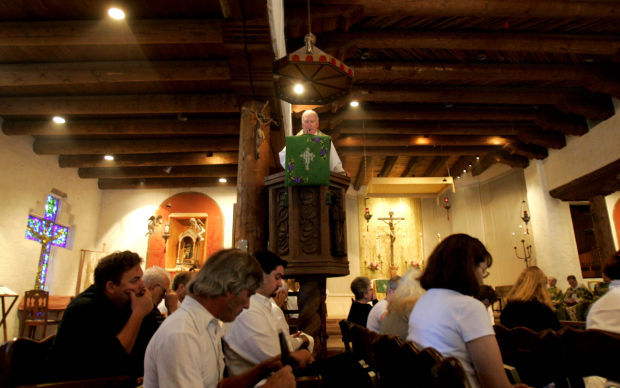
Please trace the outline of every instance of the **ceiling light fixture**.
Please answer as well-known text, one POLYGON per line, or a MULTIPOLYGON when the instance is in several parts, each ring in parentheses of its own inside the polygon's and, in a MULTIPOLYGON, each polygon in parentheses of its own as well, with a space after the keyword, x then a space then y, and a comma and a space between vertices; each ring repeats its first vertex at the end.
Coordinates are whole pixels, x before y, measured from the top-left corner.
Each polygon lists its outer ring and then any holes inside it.
POLYGON ((53 122, 57 124, 64 124, 66 121, 63 117, 59 116, 54 116, 52 119, 53 122))
POLYGON ((113 155, 107 154, 108 155, 104 155, 104 159, 108 161, 113 161, 115 159, 113 155))
POLYGON ((475 160, 477 160, 481 159, 480 158, 479 154, 478 156, 477 154, 475 158, 477 159, 475 160))
POLYGON ((222 177, 221 179, 220 177, 218 181, 221 183, 226 183, 227 181, 227 179, 222 177))
POLYGON ((359 106, 359 102, 354 100, 355 101, 351 101, 350 104, 351 107, 357 107, 359 106))
POLYGON ((116 7, 112 7, 108 9, 108 15, 113 19, 117 20, 121 20, 125 19, 125 12, 121 9, 116 7))
POLYGON ((295 94, 300 95, 304 92, 304 88, 302 84, 300 83, 298 83, 294 85, 293 90, 295 94))

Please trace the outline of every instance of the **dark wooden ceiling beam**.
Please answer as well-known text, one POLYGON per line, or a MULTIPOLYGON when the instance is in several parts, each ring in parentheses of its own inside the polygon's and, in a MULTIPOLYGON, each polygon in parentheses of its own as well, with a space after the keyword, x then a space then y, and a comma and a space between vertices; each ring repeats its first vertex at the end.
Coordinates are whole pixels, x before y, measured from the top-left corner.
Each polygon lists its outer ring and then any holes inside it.
POLYGON ((115 45, 186 44, 223 44, 223 38, 221 21, 216 19, 186 19, 182 20, 166 19, 164 20, 131 20, 121 23, 105 20, 79 21, 6 22, 0 24, 0 47, 15 46, 61 46, 84 45, 115 45))
POLYGON ((597 195, 606 196, 615 192, 620 191, 620 158, 592 172, 578 178, 570 182, 549 191, 549 194, 554 198, 566 201, 588 201, 597 195))
POLYGON ((581 18, 620 19, 620 14, 616 2, 580 0, 550 0, 543 2, 534 2, 491 0, 446 0, 439 2, 432 0, 411 0, 407 1, 397 0, 319 0, 312 3, 324 4, 362 6, 366 16, 387 16, 400 15, 401 17, 410 16, 439 17, 467 16, 474 17, 491 17, 566 18, 581 18))
POLYGON ((34 152, 38 154, 64 154, 68 155, 87 154, 129 154, 178 152, 235 151, 238 149, 239 141, 237 137, 210 137, 206 138, 181 138, 159 139, 143 139, 121 140, 111 139, 101 140, 79 139, 62 139, 36 138, 33 145, 34 152))
POLYGON ((406 102, 421 103, 463 103, 486 104, 539 105, 554 105, 564 112, 579 114, 594 120, 603 120, 613 116, 614 110, 611 99, 605 96, 587 95, 581 89, 567 88, 516 88, 512 87, 502 88, 494 87, 490 88, 476 87, 431 87, 417 86, 413 88, 391 88, 382 86, 366 85, 361 85, 353 88, 349 97, 361 102, 368 101, 382 103, 406 102))
POLYGON ((479 176, 495 163, 502 163, 514 168, 526 168, 529 164, 529 159, 523 156, 511 154, 505 150, 495 150, 497 151, 490 152, 481 157, 481 158, 472 168, 472 176, 479 176))
POLYGON ((237 165, 232 164, 230 165, 205 165, 185 166, 133 167, 104 167, 82 168, 78 168, 78 175, 82 178, 166 178, 189 177, 201 178, 202 177, 237 177, 237 165))
POLYGON ((359 147, 370 146, 374 147, 425 146, 473 146, 496 145, 503 145, 511 140, 503 137, 495 136, 479 136, 457 135, 442 136, 438 135, 432 136, 416 136, 398 135, 388 136, 378 135, 354 136, 350 135, 342 137, 334 141, 336 148, 347 147, 359 147))
POLYGON ((168 119, 126 119, 70 120, 63 124, 56 124, 49 120, 24 120, 6 119, 0 124, 5 135, 41 135, 45 136, 88 135, 239 135, 239 119, 198 119, 188 118, 181 120, 172 118, 168 119))
POLYGON ((512 142, 504 145, 504 149, 508 151, 510 154, 514 154, 523 156, 529 159, 543 159, 547 157, 548 153, 547 149, 541 146, 534 144, 527 144, 519 142, 512 142))
POLYGON ((536 129, 523 128, 518 130, 517 138, 521 140, 522 142, 536 144, 543 147, 547 148, 560 149, 566 146, 566 139, 565 135, 559 132, 554 131, 550 130, 543 131, 536 129))
POLYGON ((457 50, 531 52, 546 53, 603 55, 616 56, 620 50, 620 41, 614 36, 578 34, 530 33, 496 32, 468 32, 416 31, 402 30, 400 31, 386 31, 336 32, 319 35, 318 40, 325 43, 320 46, 327 52, 331 52, 352 47, 370 49, 434 49, 457 50))
POLYGON ((399 108, 392 105, 391 108, 381 109, 376 107, 360 109, 347 109, 335 114, 324 115, 321 123, 334 123, 333 128, 345 120, 361 121, 366 120, 424 121, 440 121, 444 122, 457 121, 487 121, 516 123, 522 121, 533 122, 544 129, 555 130, 565 134, 582 135, 588 131, 588 126, 585 119, 581 116, 564 114, 556 109, 543 108, 535 109, 524 107, 509 108, 487 107, 466 108, 462 107, 456 107, 450 108, 434 106, 412 106, 399 108))
POLYGON ((183 81, 224 81, 231 80, 227 61, 216 60, 208 61, 197 61, 131 61, 109 62, 86 62, 19 64, 0 65, 0 87, 5 86, 11 87, 53 85, 79 85, 109 83, 140 82, 183 81))
POLYGON ((219 182, 218 178, 212 177, 210 178, 144 178, 138 179, 134 178, 130 179, 99 179, 98 184, 99 189, 105 190, 112 189, 145 189, 168 188, 212 187, 236 186, 236 178, 228 178, 226 183, 219 182))
POLYGON ((394 166, 398 158, 397 156, 389 156, 387 157, 386 157, 382 168, 378 176, 381 177, 388 177, 394 166))
POLYGON ((591 91, 604 93, 620 97, 620 83, 613 76, 608 78, 609 68, 599 66, 544 64, 473 64, 451 63, 420 63, 398 62, 376 62, 348 61, 348 65, 354 67, 356 82, 371 80, 375 83, 388 82, 398 80, 422 81, 461 82, 465 80, 468 84, 496 82, 502 82, 508 84, 516 84, 527 81, 550 81, 568 83, 586 88, 591 91))
POLYGON ((122 95, 88 96, 42 97, 35 96, 31 97, 8 97, 0 98, 0 115, 10 116, 15 115, 19 116, 48 115, 76 115, 99 114, 103 115, 124 114, 155 114, 200 113, 234 113, 239 111, 235 96, 231 94, 146 94, 144 95, 122 95))
POLYGON ((446 169, 446 163, 450 157, 446 156, 436 156, 431 162, 430 164, 424 172, 423 175, 425 177, 429 177, 436 176, 442 169, 442 168, 446 169))
POLYGON ((365 134, 386 135, 467 135, 490 136, 509 136, 516 135, 522 130, 540 131, 540 128, 530 123, 518 122, 513 123, 499 122, 425 122, 421 121, 413 122, 385 121, 368 121, 364 122, 352 121, 345 121, 340 124, 337 129, 339 135, 361 135, 365 134))
POLYGON ((436 156, 443 155, 447 156, 455 154, 468 155, 481 155, 493 151, 500 150, 502 146, 442 146, 438 147, 430 146, 407 146, 403 147, 340 147, 337 153, 344 155, 361 155, 365 153, 371 156, 391 156, 395 155, 402 156, 436 156))
POLYGON ((136 154, 114 154, 114 161, 108 161, 103 159, 104 154, 96 155, 59 155, 59 167, 64 168, 114 167, 160 166, 201 165, 211 165, 234 164, 238 162, 238 152, 198 152, 192 153, 189 152, 185 153, 136 154))
POLYGON ((411 156, 413 157, 410 157, 408 162, 407 165, 403 171, 401 175, 401 177, 409 177, 414 175, 415 168, 418 164, 419 158, 415 156, 411 156))
POLYGON ((449 171, 449 176, 456 177, 462 175, 469 171, 473 165, 472 161, 476 158, 472 156, 461 156, 450 166, 449 171))
POLYGON ((357 173, 353 181, 353 188, 357 191, 363 183, 368 181, 372 177, 367 175, 368 166, 370 166, 370 171, 372 171, 372 165, 374 161, 373 156, 362 156, 357 173))

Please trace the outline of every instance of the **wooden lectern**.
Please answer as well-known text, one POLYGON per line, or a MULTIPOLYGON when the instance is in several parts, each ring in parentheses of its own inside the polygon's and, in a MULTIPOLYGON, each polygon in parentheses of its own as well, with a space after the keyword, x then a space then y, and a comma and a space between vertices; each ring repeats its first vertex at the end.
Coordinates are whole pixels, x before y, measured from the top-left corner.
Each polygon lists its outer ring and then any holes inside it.
POLYGON ((298 299, 299 313, 299 329, 315 337, 315 346, 324 357, 326 349, 326 318, 325 293, 327 277, 344 276, 349 274, 346 239, 345 195, 351 179, 343 175, 331 172, 329 186, 285 186, 285 172, 281 172, 265 177, 265 185, 268 191, 269 215, 269 249, 287 261, 288 266, 285 272, 286 277, 294 278, 300 282, 300 289, 298 299))

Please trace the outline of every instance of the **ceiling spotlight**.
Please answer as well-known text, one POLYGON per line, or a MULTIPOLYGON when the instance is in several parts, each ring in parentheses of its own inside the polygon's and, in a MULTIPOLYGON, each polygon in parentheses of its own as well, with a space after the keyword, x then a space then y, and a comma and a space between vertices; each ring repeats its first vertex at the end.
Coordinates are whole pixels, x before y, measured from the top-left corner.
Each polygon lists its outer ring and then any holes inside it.
POLYGON ((472 164, 470 163, 469 162, 468 167, 472 167, 472 164))
POLYGON ((476 160, 478 160, 480 159, 479 155, 476 155, 475 159, 476 157, 476 160))
POLYGON ((466 169, 463 169, 463 173, 466 173, 467 172, 466 169))
POLYGON ((459 175, 458 174, 457 179, 460 179, 462 177, 459 175))
POLYGON ((52 119, 53 122, 57 124, 64 124, 66 121, 63 117, 59 116, 54 116, 52 119))
POLYGON ((226 183, 227 181, 227 179, 225 178, 219 178, 218 182, 219 181, 221 183, 226 183))
POLYGON ((359 106, 359 102, 357 101, 351 101, 350 104, 351 107, 357 107, 359 106))
POLYGON ((304 91, 304 86, 299 83, 298 83, 294 85, 294 89, 293 90, 295 94, 299 95, 303 93, 304 91))
POLYGON ((115 159, 113 155, 107 154, 108 155, 104 155, 104 159, 108 161, 113 161, 115 159))
POLYGON ((163 170, 166 174, 170 174, 172 169, 172 167, 170 166, 166 166, 168 167, 163 168, 163 170))
POLYGON ((122 9, 114 7, 112 7, 108 9, 108 15, 112 18, 116 20, 121 20, 125 19, 125 13, 122 9))

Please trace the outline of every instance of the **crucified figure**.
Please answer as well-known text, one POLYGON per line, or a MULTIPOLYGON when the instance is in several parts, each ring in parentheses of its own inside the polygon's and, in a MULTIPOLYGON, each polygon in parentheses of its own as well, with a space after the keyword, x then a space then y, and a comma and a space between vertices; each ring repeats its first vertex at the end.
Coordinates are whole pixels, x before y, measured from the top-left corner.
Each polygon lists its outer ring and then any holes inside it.
POLYGON ((394 213, 393 211, 389 211, 389 217, 377 218, 384 222, 389 226, 390 234, 390 264, 392 268, 394 265, 394 243, 396 239, 395 229, 395 225, 406 218, 402 217, 393 217, 394 213))

